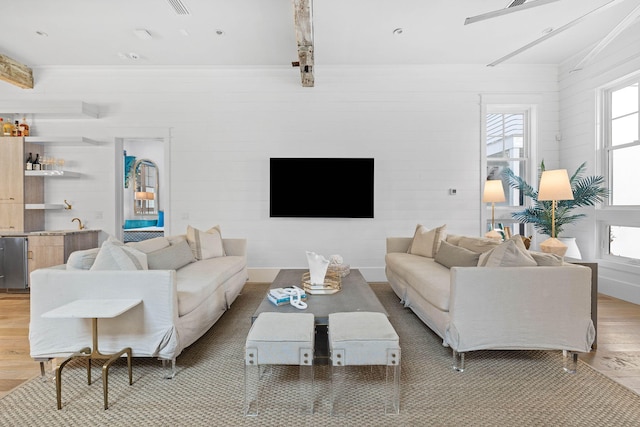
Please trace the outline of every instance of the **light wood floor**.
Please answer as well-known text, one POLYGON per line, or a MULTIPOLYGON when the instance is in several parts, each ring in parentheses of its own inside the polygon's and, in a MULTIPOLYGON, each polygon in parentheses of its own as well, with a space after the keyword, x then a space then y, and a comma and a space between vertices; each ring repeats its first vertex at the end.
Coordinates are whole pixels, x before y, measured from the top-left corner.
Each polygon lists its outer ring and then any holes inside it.
MULTIPOLYGON (((580 355, 580 359, 614 380, 640 394, 640 306, 599 294, 598 303, 598 336, 597 349, 588 354, 580 355)), ((0 399, 16 386, 40 374, 39 365, 30 358, 28 337, 29 317, 29 294, 7 293, 0 292, 0 399)))

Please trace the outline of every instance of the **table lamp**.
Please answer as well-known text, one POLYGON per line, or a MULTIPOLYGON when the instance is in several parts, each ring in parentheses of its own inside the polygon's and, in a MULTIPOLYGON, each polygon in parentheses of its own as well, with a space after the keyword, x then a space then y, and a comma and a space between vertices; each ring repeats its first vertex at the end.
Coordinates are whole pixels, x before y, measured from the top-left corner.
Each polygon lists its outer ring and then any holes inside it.
POLYGON ((505 198, 503 186, 501 180, 486 180, 483 195, 483 202, 487 203, 491 201, 492 211, 492 215, 491 230, 484 236, 496 240, 502 240, 502 235, 495 230, 495 202, 504 202, 505 198))
POLYGON ((574 200, 573 193, 569 179, 568 174, 566 169, 559 169, 555 170, 543 171, 540 181, 538 195, 538 201, 552 201, 552 229, 550 238, 541 243, 540 247, 543 252, 557 254, 555 255, 564 256, 567 250, 567 246, 557 239, 555 228, 555 212, 558 200, 574 200))

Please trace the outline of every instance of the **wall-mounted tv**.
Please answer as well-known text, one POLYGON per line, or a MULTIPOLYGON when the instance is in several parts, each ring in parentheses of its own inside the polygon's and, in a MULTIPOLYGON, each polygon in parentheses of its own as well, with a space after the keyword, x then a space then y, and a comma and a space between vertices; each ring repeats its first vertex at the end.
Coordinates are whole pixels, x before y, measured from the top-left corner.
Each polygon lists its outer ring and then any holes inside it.
POLYGON ((270 158, 270 217, 344 218, 374 218, 374 158, 270 158))

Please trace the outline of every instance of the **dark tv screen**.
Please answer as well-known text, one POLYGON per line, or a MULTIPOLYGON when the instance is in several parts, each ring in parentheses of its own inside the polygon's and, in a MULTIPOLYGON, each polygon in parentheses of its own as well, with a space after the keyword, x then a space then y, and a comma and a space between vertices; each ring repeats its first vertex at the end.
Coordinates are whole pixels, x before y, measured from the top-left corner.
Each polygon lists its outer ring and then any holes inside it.
POLYGON ((270 158, 270 217, 346 218, 374 218, 374 158, 270 158))

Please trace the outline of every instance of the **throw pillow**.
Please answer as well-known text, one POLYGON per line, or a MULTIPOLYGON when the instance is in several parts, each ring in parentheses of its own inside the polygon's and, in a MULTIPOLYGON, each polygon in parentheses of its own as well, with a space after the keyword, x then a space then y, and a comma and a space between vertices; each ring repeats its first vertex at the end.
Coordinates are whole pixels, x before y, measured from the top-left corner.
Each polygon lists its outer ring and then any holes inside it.
POLYGON ((458 246, 468 249, 474 252, 483 253, 488 251, 498 246, 501 242, 492 239, 481 237, 470 237, 464 236, 459 239, 458 246))
POLYGON ((435 256, 440 246, 441 241, 446 238, 446 224, 430 230, 422 225, 417 224, 412 243, 409 249, 409 253, 412 254, 432 258, 435 256))
POLYGON ((147 254, 148 268, 155 270, 176 270, 189 264, 196 261, 187 240, 181 240, 179 243, 147 254))
POLYGON ((105 241, 102 245, 90 270, 148 270, 146 254, 133 248, 123 245, 119 245, 109 241, 105 241))
POLYGON ((125 244, 147 254, 170 246, 169 240, 165 237, 158 237, 154 238, 136 242, 130 242, 125 244))
POLYGON ((480 255, 478 266, 495 267, 537 266, 536 262, 526 249, 520 235, 516 235, 509 239, 493 249, 480 255))
POLYGON ((217 225, 204 232, 188 225, 187 232, 187 240, 195 258, 198 260, 202 260, 216 257, 220 257, 225 255, 222 242, 221 232, 219 226, 217 225))
POLYGON ((556 255, 557 254, 539 252, 533 251, 528 252, 531 254, 533 258, 536 262, 538 266, 559 266, 563 265, 563 257, 556 255))
POLYGON ((66 269, 71 270, 89 270, 94 263, 100 248, 91 248, 93 249, 81 250, 75 251, 70 254, 66 264, 66 269))
POLYGON ((448 268, 456 266, 466 267, 477 266, 480 254, 454 245, 446 241, 442 241, 434 260, 440 264, 448 268))

